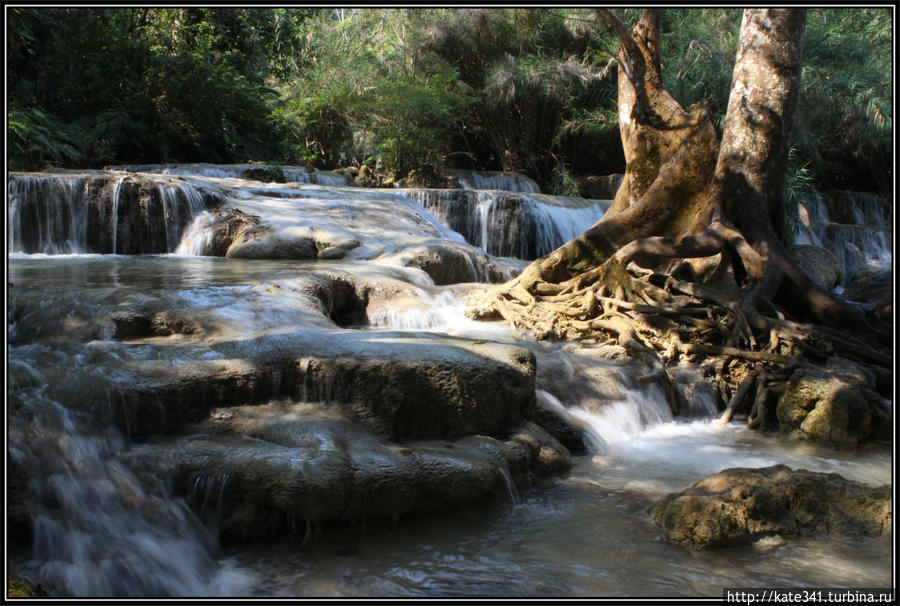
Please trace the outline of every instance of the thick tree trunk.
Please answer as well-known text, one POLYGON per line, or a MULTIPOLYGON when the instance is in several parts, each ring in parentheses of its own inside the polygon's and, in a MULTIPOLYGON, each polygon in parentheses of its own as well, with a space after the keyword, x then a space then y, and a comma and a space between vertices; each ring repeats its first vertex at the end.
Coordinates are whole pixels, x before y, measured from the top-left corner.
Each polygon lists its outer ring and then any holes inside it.
POLYGON ((738 227, 771 225, 782 239, 787 240, 783 196, 787 160, 800 84, 806 13, 805 9, 755 9, 744 13, 721 146, 715 175, 722 188, 723 195, 728 195, 724 210, 727 217, 738 227))
POLYGON ((626 160, 626 174, 612 207, 596 225, 550 254, 533 262, 519 277, 492 290, 470 310, 473 317, 502 317, 543 337, 610 339, 651 364, 661 350, 664 363, 679 355, 712 355, 785 365, 799 355, 826 357, 835 351, 881 365, 891 357, 856 338, 876 335, 861 315, 818 287, 794 264, 786 247, 783 194, 786 162, 800 82, 805 16, 803 9, 746 9, 721 145, 703 102, 684 110, 663 87, 660 60, 659 16, 648 9, 630 32, 612 11, 597 9, 619 34, 619 123, 626 160), (826 327, 854 330, 856 337, 826 327), (808 320, 823 326, 797 324, 808 320))
POLYGON ((696 232, 709 224, 709 213, 700 194, 710 185, 718 149, 718 140, 705 103, 697 103, 687 111, 663 88, 661 75, 659 17, 655 10, 645 10, 640 21, 630 33, 617 17, 607 10, 597 11, 613 23, 623 41, 619 52, 618 115, 626 164, 625 177, 612 206, 600 221, 586 232, 530 266, 519 279, 527 290, 539 293, 549 290, 542 283, 558 283, 602 263, 620 248, 635 239, 650 236, 662 236, 677 239, 696 232))
POLYGON ((788 249, 790 236, 787 232, 784 204, 785 173, 801 78, 806 9, 752 9, 744 13, 725 123, 712 192, 712 199, 761 255, 764 264, 758 269, 764 274, 750 276, 760 281, 755 293, 784 303, 794 314, 827 326, 847 327, 871 333, 862 315, 816 285, 792 260, 788 249))

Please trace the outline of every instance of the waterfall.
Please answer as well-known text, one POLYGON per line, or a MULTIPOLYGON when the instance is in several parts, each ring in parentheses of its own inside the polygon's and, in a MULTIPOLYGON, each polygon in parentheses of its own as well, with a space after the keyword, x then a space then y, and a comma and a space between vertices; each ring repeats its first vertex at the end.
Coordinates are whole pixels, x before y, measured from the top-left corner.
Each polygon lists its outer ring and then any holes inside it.
POLYGON ((444 225, 462 234, 468 242, 483 249, 490 254, 503 257, 516 257, 530 260, 548 254, 567 241, 579 235, 600 219, 611 203, 606 201, 536 194, 515 194, 494 190, 469 191, 461 190, 410 189, 402 190, 404 195, 419 202, 444 225))
POLYGON ((536 390, 538 401, 545 407, 553 411, 569 422, 583 430, 589 446, 593 452, 603 452, 612 445, 633 438, 649 427, 674 420, 672 412, 662 392, 657 386, 641 389, 634 387, 624 387, 626 377, 623 376, 622 398, 605 404, 593 410, 588 410, 580 406, 565 406, 554 394, 540 389, 536 390))
POLYGON ((73 175, 20 175, 12 174, 8 183, 8 253, 74 254, 88 252, 87 235, 87 177, 73 175))
POLYGON ((844 283, 861 268, 868 265, 889 270, 892 262, 892 222, 882 201, 876 194, 860 192, 843 191, 834 193, 830 211, 819 192, 800 204, 800 225, 795 238, 795 244, 821 246, 832 251, 840 262, 844 283))
POLYGON ((184 226, 207 207, 206 197, 218 197, 217 193, 200 193, 203 185, 172 178, 159 179, 147 176, 105 172, 87 173, 75 174, 11 174, 8 186, 8 253, 79 254, 146 254, 172 252, 178 245, 184 226))
POLYGON ((10 462, 27 481, 27 490, 32 496, 33 559, 24 569, 40 577, 50 590, 79 597, 206 595, 210 590, 208 583, 216 565, 214 554, 215 538, 200 526, 183 501, 169 498, 164 489, 156 491, 118 460, 128 449, 125 439, 113 428, 100 429, 85 415, 74 412, 45 396, 43 386, 12 394, 16 411, 26 408, 32 421, 11 426, 8 448, 10 462))

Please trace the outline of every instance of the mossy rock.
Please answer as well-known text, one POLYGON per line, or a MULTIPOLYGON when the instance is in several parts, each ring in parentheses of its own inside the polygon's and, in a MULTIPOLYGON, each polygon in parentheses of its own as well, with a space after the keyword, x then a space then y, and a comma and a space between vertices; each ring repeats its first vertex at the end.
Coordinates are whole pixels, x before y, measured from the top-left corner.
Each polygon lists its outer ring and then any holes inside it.
POLYGON ((23 580, 18 578, 8 578, 7 593, 7 598, 38 598, 47 597, 47 594, 39 586, 35 587, 23 580))
POLYGON ((244 171, 243 178, 249 180, 254 180, 266 182, 272 182, 283 183, 288 181, 282 169, 276 166, 264 166, 266 167, 252 168, 244 171))

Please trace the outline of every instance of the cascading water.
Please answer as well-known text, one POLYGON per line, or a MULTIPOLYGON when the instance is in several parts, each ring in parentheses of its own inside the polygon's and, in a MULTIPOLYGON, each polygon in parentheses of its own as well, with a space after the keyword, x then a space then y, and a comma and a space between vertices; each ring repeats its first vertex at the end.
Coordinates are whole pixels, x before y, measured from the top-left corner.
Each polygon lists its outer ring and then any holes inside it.
POLYGON ((822 196, 816 191, 800 208, 801 224, 794 243, 825 247, 833 252, 839 261, 845 283, 861 268, 866 266, 881 269, 890 269, 892 262, 892 223, 880 198, 875 194, 847 191, 834 193, 835 217, 831 217, 822 196))
POLYGON ((85 177, 73 175, 13 175, 8 182, 8 253, 23 252, 53 254, 67 254, 87 252, 87 206, 85 202, 87 181, 85 177))
POLYGON ((515 194, 493 190, 472 191, 446 190, 401 190, 407 196, 418 201, 445 225, 464 235, 467 241, 493 255, 533 260, 549 253, 565 242, 579 235, 600 219, 609 207, 610 201, 594 200, 538 194, 515 194))
MULTIPOLYGON (((892 481, 891 452, 875 445, 850 456, 716 422, 712 398, 692 383, 694 370, 683 370, 689 416, 675 415, 656 383, 638 382, 636 370, 602 357, 602 347, 533 343, 503 323, 475 322, 464 316, 465 296, 480 285, 438 286, 422 269, 382 265, 380 260, 410 244, 462 247, 461 237, 448 229, 454 204, 499 192, 442 192, 446 216, 421 193, 324 186, 220 182, 221 176, 153 183, 157 210, 166 220, 162 236, 173 255, 81 255, 112 220, 110 190, 105 195, 106 219, 79 220, 78 196, 91 194, 84 176, 16 177, 10 184, 9 282, 8 305, 8 489, 12 527, 22 535, 8 548, 9 574, 27 578, 56 597, 301 596, 498 597, 721 596, 722 586, 888 586, 892 580, 890 537, 838 539, 796 538, 765 554, 750 546, 718 551, 692 553, 664 542, 646 512, 654 499, 726 467, 758 467, 782 463, 878 485, 892 481), (570 473, 524 488, 521 471, 501 460, 481 474, 504 498, 434 513, 408 513, 344 525, 291 518, 288 530, 261 542, 216 543, 231 491, 239 490, 245 465, 268 465, 282 457, 299 473, 316 464, 341 465, 360 434, 328 433, 339 421, 337 412, 323 404, 365 381, 348 374, 342 381, 316 383, 317 351, 346 360, 388 351, 380 360, 417 356, 446 346, 448 359, 459 359, 465 345, 477 353, 479 366, 491 362, 494 342, 526 346, 537 357, 536 403, 582 430, 589 452, 577 457, 570 473), (346 245, 347 256, 340 260, 193 257, 206 248, 214 217, 203 202, 205 187, 222 189, 220 207, 239 207, 268 221, 271 234, 306 237, 312 225, 318 242, 346 245), (210 460, 209 469, 179 470, 177 458, 188 445, 210 460), (216 433, 229 422, 255 426, 259 433, 226 439, 216 433), (294 461, 298 442, 318 455, 294 461), (310 411, 318 415, 305 433, 296 429, 310 411), (271 366, 278 355, 295 356, 286 368, 271 366), (242 463, 230 468, 213 466, 229 456, 242 463), (198 197, 175 191, 189 183, 198 197), (268 403, 289 397, 283 409, 268 403), (362 305, 362 320, 349 312, 362 305), (211 409, 210 419, 193 414, 211 409)), ((425 445, 396 444, 358 460, 380 469, 396 456, 409 461, 433 451, 459 453, 464 444, 435 439, 425 445)), ((547 212, 547 225, 595 204, 529 194, 530 213, 547 212)), ((438 502, 457 488, 449 483, 433 487, 438 502)), ((115 244, 117 250, 131 246, 126 237, 115 244)), ((483 449, 496 449, 498 441, 485 440, 483 449)), ((464 457, 461 473, 474 464, 464 457)), ((261 486, 279 494, 275 483, 261 486)))
MULTIPOLYGON (((33 174, 11 173, 8 185, 8 253, 81 254, 89 253, 138 254, 171 252, 178 246, 182 229, 194 216, 208 208, 204 196, 192 183, 183 180, 145 175, 129 175, 113 172, 85 172, 74 174, 33 174)), ((217 193, 209 193, 214 199, 217 193)))

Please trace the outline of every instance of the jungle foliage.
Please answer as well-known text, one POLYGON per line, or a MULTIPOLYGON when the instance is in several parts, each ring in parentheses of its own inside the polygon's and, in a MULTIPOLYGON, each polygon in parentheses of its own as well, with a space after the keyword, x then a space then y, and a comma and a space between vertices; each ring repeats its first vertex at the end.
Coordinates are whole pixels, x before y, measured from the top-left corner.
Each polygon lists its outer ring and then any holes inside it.
MULTIPOLYGON (((323 168, 364 164, 399 176, 422 164, 522 172, 536 179, 547 192, 574 193, 582 176, 622 172, 624 163, 616 118, 616 35, 587 9, 472 9, 416 8, 375 9, 215 8, 31 8, 7 8, 7 108, 8 162, 13 169, 38 169, 47 165, 89 167, 116 163, 182 161, 231 162, 258 161, 310 164, 323 168)), ((803 84, 791 172, 825 187, 888 191, 892 183, 891 16, 889 9, 810 9, 808 19, 803 84)), ((740 9, 667 9, 662 13, 663 57, 669 91, 683 106, 708 98, 714 123, 720 128, 727 104, 741 15, 740 9)))

